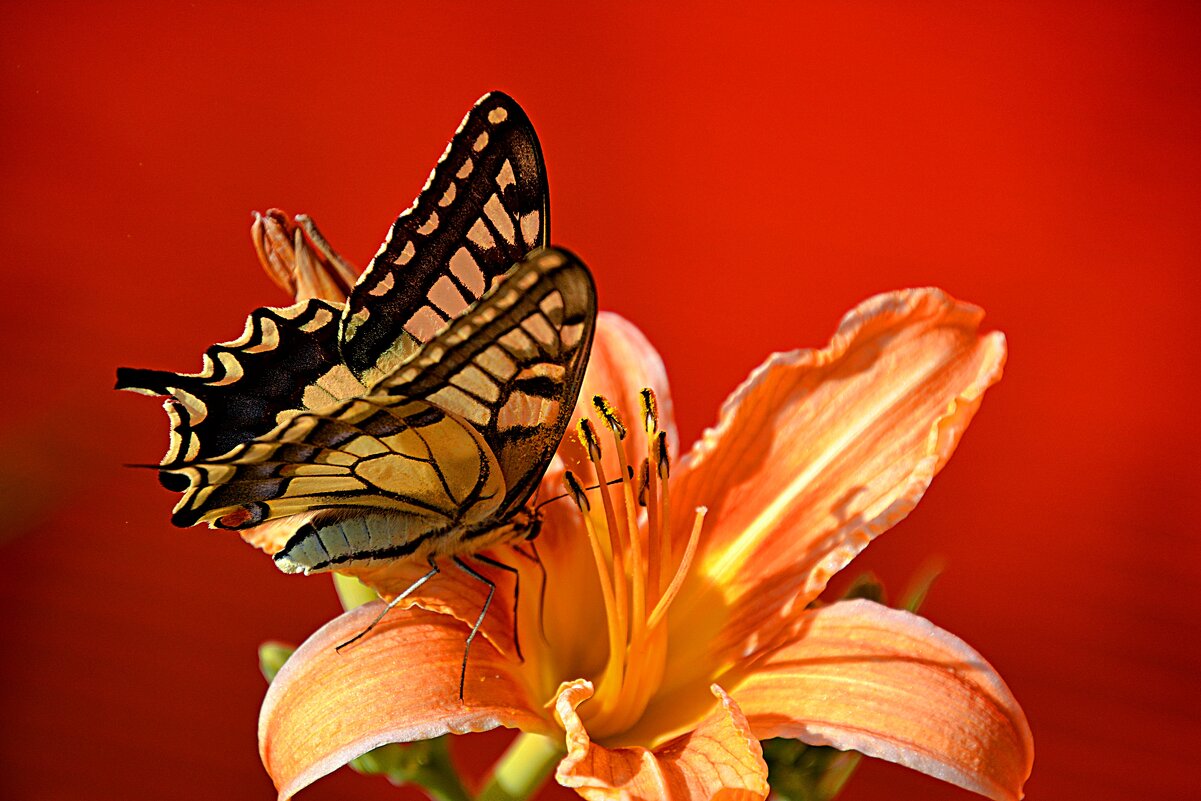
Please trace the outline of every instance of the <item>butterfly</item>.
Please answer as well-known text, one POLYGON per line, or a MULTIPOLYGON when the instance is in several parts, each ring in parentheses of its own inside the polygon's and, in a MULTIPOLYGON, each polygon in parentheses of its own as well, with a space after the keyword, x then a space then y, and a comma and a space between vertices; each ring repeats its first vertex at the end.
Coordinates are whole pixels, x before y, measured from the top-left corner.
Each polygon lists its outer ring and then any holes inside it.
MULTIPOLYGON (((438 572, 437 558, 446 556, 495 589, 463 559, 469 555, 514 572, 478 552, 500 543, 536 533, 536 516, 526 508, 569 423, 583 379, 596 323, 596 292, 589 270, 569 251, 548 246, 548 193, 541 149, 528 118, 514 100, 496 91, 481 98, 467 115, 412 206, 398 217, 380 250, 353 286, 344 304, 314 297, 286 308, 260 308, 251 313, 240 338, 208 347, 199 374, 120 368, 116 388, 163 396, 171 425, 169 449, 158 466, 163 485, 183 494, 171 515, 174 524, 187 527, 204 521, 219 529, 285 526, 286 542, 273 558, 282 571, 309 573, 403 559, 426 560, 432 568, 410 591, 438 572)), ((342 265, 319 237, 316 244, 342 265)))

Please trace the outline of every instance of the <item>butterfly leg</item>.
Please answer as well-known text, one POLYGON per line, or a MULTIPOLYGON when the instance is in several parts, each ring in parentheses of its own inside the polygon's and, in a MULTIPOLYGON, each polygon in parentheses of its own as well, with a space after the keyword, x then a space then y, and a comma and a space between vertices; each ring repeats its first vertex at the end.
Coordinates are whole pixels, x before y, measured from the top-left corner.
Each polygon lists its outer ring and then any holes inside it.
POLYGON ((519 661, 525 662, 521 647, 518 634, 518 610, 520 579, 520 574, 517 569, 486 556, 477 554, 475 558, 485 563, 514 574, 513 632, 514 645, 519 661))
POLYGON ((382 620, 385 615, 399 603, 420 587, 440 571, 432 555, 429 559, 431 569, 388 603, 364 630, 349 640, 337 646, 335 650, 339 651, 364 637, 382 620))
POLYGON ((548 578, 547 570, 537 551, 536 545, 533 540, 529 540, 530 549, 532 553, 528 553, 518 546, 514 546, 514 551, 538 565, 541 572, 541 579, 539 601, 539 630, 542 641, 549 644, 545 633, 544 618, 545 600, 548 578))
POLYGON ((459 556, 454 556, 453 560, 458 567, 489 587, 488 595, 484 603, 479 615, 466 640, 460 678, 459 699, 463 701, 466 668, 471 645, 485 618, 496 589, 495 583, 474 569, 459 556))

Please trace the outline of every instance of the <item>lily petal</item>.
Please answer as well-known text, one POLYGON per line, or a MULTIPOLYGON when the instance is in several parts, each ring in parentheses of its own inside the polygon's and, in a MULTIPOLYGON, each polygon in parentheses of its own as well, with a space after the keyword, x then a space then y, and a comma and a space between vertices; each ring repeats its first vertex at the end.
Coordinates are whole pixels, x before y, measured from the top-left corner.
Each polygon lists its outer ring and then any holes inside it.
POLYGON ((259 742, 262 759, 283 800, 361 754, 383 744, 428 739, 444 734, 482 731, 501 726, 548 733, 553 727, 530 701, 517 663, 501 656, 484 638, 478 638, 472 646, 463 703, 457 698, 466 629, 449 616, 414 610, 391 610, 368 636, 339 653, 335 648, 364 630, 382 608, 379 603, 370 603, 343 614, 314 633, 285 664, 269 688, 259 719, 259 742))
MULTIPOLYGON (((667 433, 672 453, 677 452, 678 440, 669 385, 663 361, 653 346, 636 326, 617 314, 602 311, 599 315, 590 358, 572 422, 559 451, 569 469, 591 475, 591 468, 584 468, 587 458, 575 435, 575 422, 582 417, 596 419, 592 400, 594 395, 604 395, 616 408, 629 432, 624 444, 628 463, 637 468, 647 451, 646 438, 640 413, 639 393, 645 387, 653 389, 657 397, 659 428, 667 433)), ((601 440, 607 477, 617 478, 618 469, 610 439, 607 435, 601 440)))
POLYGON ((1032 735, 1020 706, 996 671, 966 643, 919 616, 858 599, 807 612, 805 626, 795 640, 763 657, 741 680, 725 677, 758 738, 791 737, 812 745, 828 745, 895 762, 999 801, 1019 800, 1033 763, 1032 735))
POLYGON ((753 734, 737 704, 716 684, 711 689, 719 704, 693 731, 663 744, 653 751, 639 747, 607 748, 592 742, 576 709, 594 693, 590 682, 578 680, 562 685, 555 703, 556 716, 567 732, 568 754, 557 768, 556 779, 561 785, 573 788, 589 801, 630 801, 720 799, 727 801, 762 799, 768 794, 767 769, 759 742, 753 734))
MULTIPOLYGON (((802 608, 823 590, 828 580, 879 534, 906 517, 952 453, 990 385, 999 380, 1007 351, 1003 334, 978 332, 983 312, 934 289, 914 289, 876 296, 846 316, 828 348, 772 355, 725 403, 718 426, 709 430, 683 464, 673 504, 678 511, 708 506, 698 569, 676 603, 684 608, 705 601, 701 619, 730 618, 725 645, 742 652, 773 637, 772 624, 786 622, 788 607, 802 608)), ((677 514, 673 541, 685 542, 689 515, 677 514)))
MULTIPOLYGON (((442 559, 438 574, 407 596, 398 606, 402 608, 418 607, 428 611, 452 616, 469 627, 477 621, 488 600, 488 586, 459 569, 450 560, 442 559)), ((476 571, 490 578, 498 587, 478 632, 503 654, 516 654, 513 636, 513 578, 507 573, 466 558, 476 571)), ((407 559, 379 562, 366 566, 347 568, 338 572, 354 577, 389 601, 409 589, 430 570, 427 564, 407 559)), ((520 570, 522 576, 526 576, 528 565, 508 548, 502 546, 487 552, 500 562, 520 570)), ((527 589, 537 586, 537 577, 526 578, 527 589)))

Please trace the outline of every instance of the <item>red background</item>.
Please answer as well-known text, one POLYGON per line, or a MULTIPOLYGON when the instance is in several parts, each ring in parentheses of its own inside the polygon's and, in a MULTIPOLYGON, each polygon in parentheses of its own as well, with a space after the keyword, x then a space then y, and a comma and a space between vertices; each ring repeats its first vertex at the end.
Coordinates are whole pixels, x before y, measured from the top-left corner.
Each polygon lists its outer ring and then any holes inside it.
MULTIPOLYGON (((744 2, 670 12, 609 4, 607 12, 495 2, 332 12, 298 4, 4 4, 0 11, 0 224, 4 277, 0 570, 0 797, 9 798, 271 798, 254 743, 262 685, 254 653, 261 639, 300 640, 339 609, 328 580, 288 578, 230 535, 170 528, 171 497, 148 475, 119 465, 159 459, 166 425, 155 402, 109 391, 117 364, 195 370, 205 345, 237 336, 251 307, 286 300, 258 269, 247 235, 250 210, 275 205, 312 214, 336 246, 361 266, 419 187, 463 113, 484 90, 503 88, 525 105, 542 138, 553 189, 554 240, 582 254, 597 276, 603 306, 637 321, 666 356, 685 442, 697 437, 729 390, 772 350, 824 345, 844 310, 877 291, 932 283, 986 308, 990 325, 1008 333, 1011 362, 953 460, 914 515, 862 558, 897 588, 931 554, 948 564, 924 612, 987 655, 1023 702, 1036 738, 1031 798, 1181 798, 1196 791, 1200 675, 1197 386, 1201 249, 1201 14, 1194 4, 859 5, 781 15, 744 2)), ((844 798, 968 798, 967 794, 891 765, 869 763, 844 798)), ((342 772, 301 797, 398 798, 383 780, 342 772)))

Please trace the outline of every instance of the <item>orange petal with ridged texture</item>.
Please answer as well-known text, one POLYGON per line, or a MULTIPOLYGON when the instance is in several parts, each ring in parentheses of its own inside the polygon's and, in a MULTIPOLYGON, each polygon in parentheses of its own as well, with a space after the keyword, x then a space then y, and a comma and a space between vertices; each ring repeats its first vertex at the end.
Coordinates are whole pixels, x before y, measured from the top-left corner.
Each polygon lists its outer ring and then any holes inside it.
MULTIPOLYGON (((429 611, 452 616, 467 626, 474 625, 487 601, 489 587, 459 568, 449 558, 439 561, 440 572, 407 596, 397 607, 402 608, 418 607, 429 611)), ((510 573, 481 563, 468 555, 461 557, 471 565, 472 569, 490 579, 497 586, 479 633, 488 639, 496 649, 505 654, 515 654, 513 632, 514 581, 510 573)), ((430 570, 428 564, 408 559, 395 559, 337 571, 354 577, 389 601, 407 590, 430 570)), ((510 547, 500 546, 486 552, 494 559, 519 571, 527 590, 539 586, 541 574, 529 560, 516 554, 510 547)), ((532 605, 532 596, 527 596, 526 605, 532 605)), ((527 633, 527 639, 537 634, 527 633)))
POLYGON ((998 673, 966 643, 919 616, 858 599, 807 612, 801 633, 791 642, 760 658, 740 679, 731 673, 724 678, 758 738, 791 737, 812 745, 829 745, 892 761, 999 801, 1019 800, 1033 763, 1033 740, 1024 713, 998 673))
POLYGON ((467 629, 451 617, 417 610, 391 610, 368 636, 339 653, 335 647, 363 631, 382 607, 373 602, 343 614, 313 634, 285 663, 268 690, 259 719, 260 755, 283 800, 356 757, 382 744, 429 739, 443 734, 482 731, 500 726, 545 732, 555 728, 529 700, 519 664, 500 655, 484 638, 477 638, 471 649, 463 703, 458 698, 460 671, 467 629))
POLYGON ((678 452, 678 439, 666 370, 658 353, 638 328, 612 311, 598 314, 597 326, 588 366, 572 421, 559 452, 568 469, 585 476, 592 476, 591 468, 586 466, 586 454, 577 439, 575 424, 583 416, 597 424, 601 440, 606 476, 611 479, 619 476, 611 435, 599 423, 592 401, 594 395, 603 395, 614 405, 629 434, 624 443, 628 463, 637 469, 646 453, 646 437, 640 411, 639 394, 643 387, 654 389, 657 399, 660 430, 666 431, 672 452, 678 452))
POLYGON ((710 688, 718 702, 716 708, 692 731, 667 742, 652 750, 639 747, 608 748, 592 742, 576 709, 594 693, 590 682, 578 680, 562 685, 555 703, 555 713, 567 733, 568 754, 556 770, 556 779, 561 785, 572 788, 589 801, 699 801, 709 799, 728 801, 752 801, 768 795, 767 770, 760 746, 738 706, 719 686, 710 688))
MULTIPOLYGON (((828 348, 773 355, 725 402, 718 427, 709 430, 683 464, 673 489, 674 541, 683 544, 692 521, 685 511, 701 505, 709 507, 696 569, 673 608, 673 618, 692 626, 696 620, 729 620, 724 633, 710 632, 721 652, 746 653, 770 641, 788 621, 790 607, 802 608, 874 537, 907 516, 952 453, 990 385, 1000 378, 1006 354, 1004 335, 978 332, 983 312, 936 289, 915 289, 875 296, 846 316, 828 348), (696 614, 676 617, 676 610, 691 607, 696 614)), ((681 664, 694 663, 697 655, 679 652, 681 664)))

